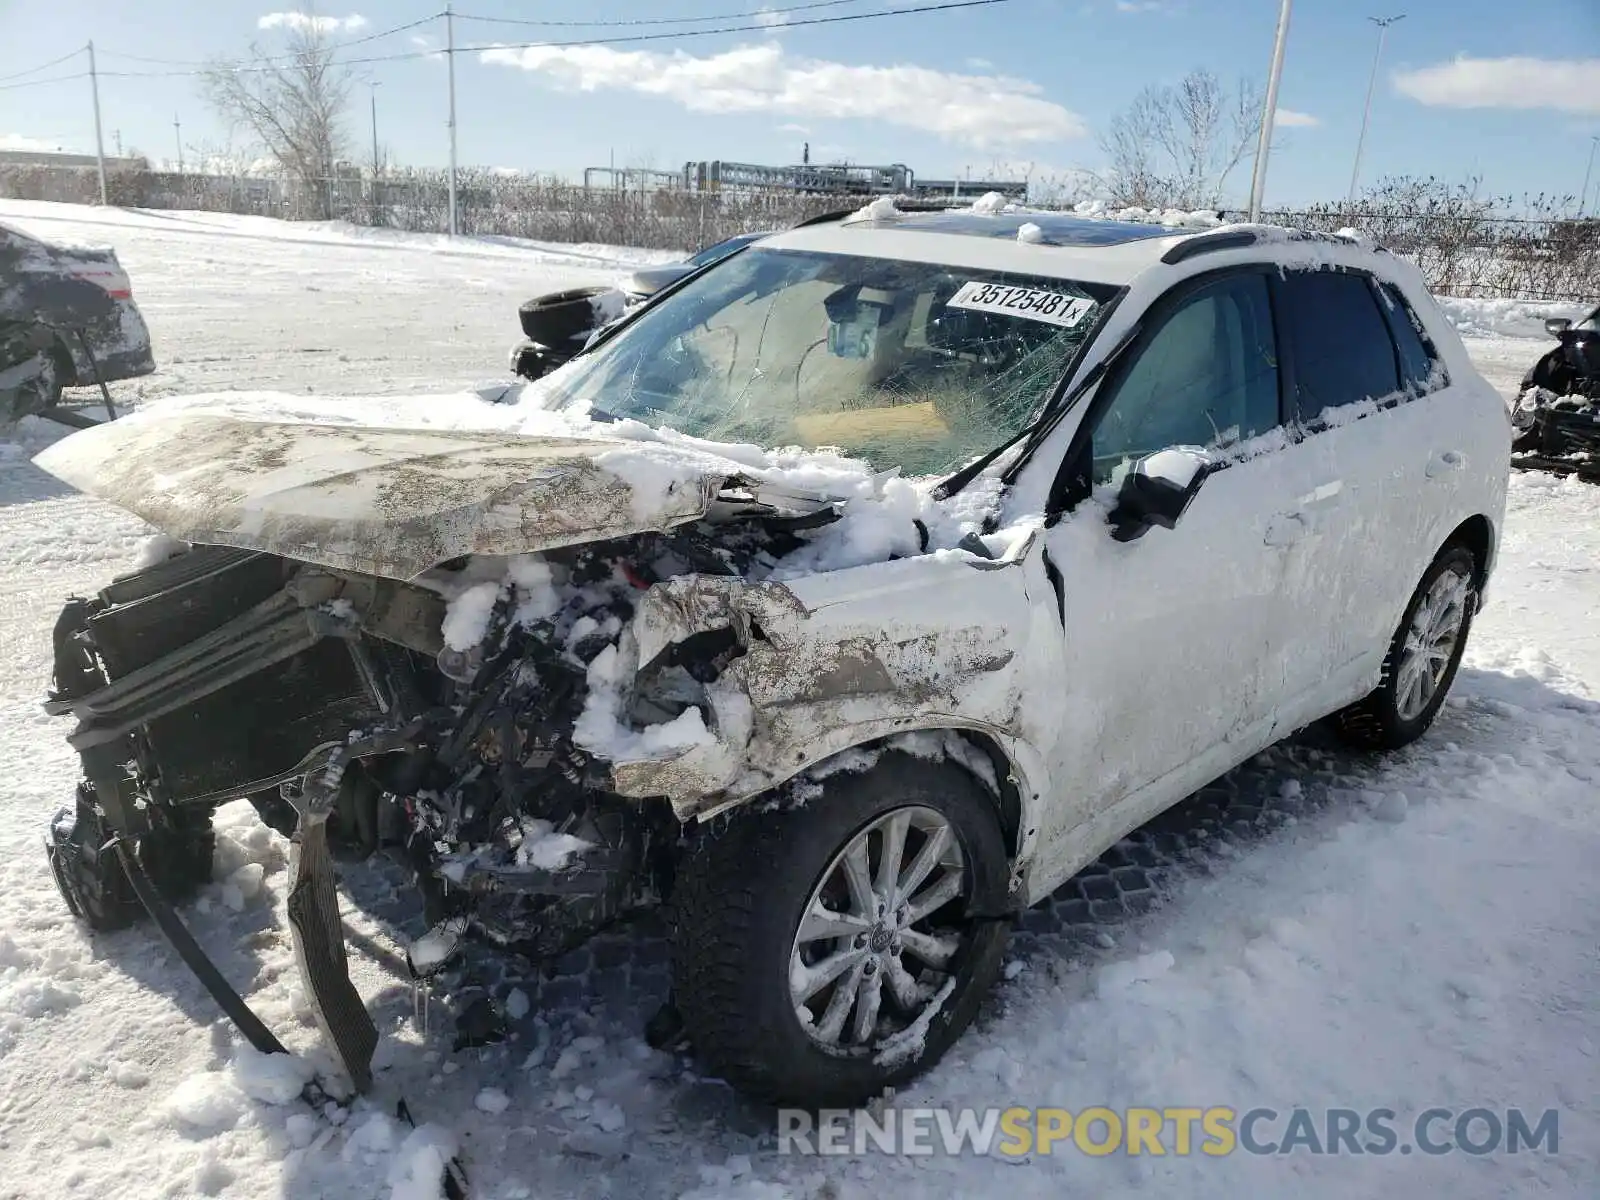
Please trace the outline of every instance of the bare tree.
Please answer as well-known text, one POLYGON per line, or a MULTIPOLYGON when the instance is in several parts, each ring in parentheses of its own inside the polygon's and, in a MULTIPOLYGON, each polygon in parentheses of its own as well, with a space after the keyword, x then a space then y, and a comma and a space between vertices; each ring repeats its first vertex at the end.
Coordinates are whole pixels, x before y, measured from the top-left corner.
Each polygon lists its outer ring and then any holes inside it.
POLYGON ((1145 207, 1193 209, 1218 206, 1227 180, 1258 135, 1263 108, 1261 89, 1244 78, 1230 92, 1210 71, 1191 72, 1176 85, 1149 86, 1139 94, 1127 109, 1113 117, 1099 141, 1115 176, 1112 186, 1116 203, 1145 207))
POLYGON ((298 186, 311 212, 323 218, 331 217, 331 186, 336 164, 346 150, 342 121, 348 102, 352 78, 348 69, 334 61, 335 49, 315 22, 309 21, 288 28, 283 49, 273 54, 254 42, 243 63, 216 63, 201 77, 205 98, 233 128, 243 128, 255 137, 278 166, 288 182, 298 186))

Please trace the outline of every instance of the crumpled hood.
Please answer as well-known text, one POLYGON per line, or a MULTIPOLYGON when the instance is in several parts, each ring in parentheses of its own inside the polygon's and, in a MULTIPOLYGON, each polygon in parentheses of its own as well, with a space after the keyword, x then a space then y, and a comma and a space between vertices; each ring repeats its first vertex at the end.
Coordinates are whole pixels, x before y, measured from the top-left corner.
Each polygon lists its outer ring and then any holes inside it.
POLYGON ((458 556, 533 552, 672 527, 703 516, 720 486, 740 471, 703 454, 674 455, 666 446, 651 447, 653 455, 674 459, 663 479, 624 470, 639 443, 611 439, 248 420, 241 417, 182 411, 126 418, 75 434, 37 456, 36 465, 70 485, 133 512, 163 532, 184 540, 264 551, 318 564, 405 580, 458 556))

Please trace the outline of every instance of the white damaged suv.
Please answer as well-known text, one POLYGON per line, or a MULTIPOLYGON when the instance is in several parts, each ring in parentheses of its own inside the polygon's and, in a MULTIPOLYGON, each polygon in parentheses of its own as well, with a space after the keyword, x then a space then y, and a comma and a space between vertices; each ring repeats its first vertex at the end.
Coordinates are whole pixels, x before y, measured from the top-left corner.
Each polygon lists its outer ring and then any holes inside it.
POLYGON ((1512 437, 1506 413, 1406 261, 1357 240, 1247 225, 1196 232, 1048 214, 966 210, 915 214, 880 205, 774 236, 689 276, 593 339, 583 355, 502 402, 350 402, 310 413, 305 396, 163 405, 62 441, 37 460, 59 478, 141 515, 166 536, 162 554, 62 612, 50 711, 74 716, 84 782, 49 831, 50 861, 69 905, 99 928, 153 911, 174 936, 169 902, 207 873, 212 808, 243 795, 295 842, 289 912, 311 1000, 354 1087, 365 1087, 378 1026, 348 980, 329 851, 398 853, 412 866, 431 930, 410 955, 418 975, 461 971, 466 937, 549 959, 638 910, 662 905, 673 934, 673 1011, 700 1058, 736 1086, 776 1102, 855 1104, 933 1064, 973 1018, 999 970, 1008 923, 1137 826, 1275 741, 1324 717, 1359 747, 1397 748, 1424 734, 1449 689, 1496 558, 1512 437))

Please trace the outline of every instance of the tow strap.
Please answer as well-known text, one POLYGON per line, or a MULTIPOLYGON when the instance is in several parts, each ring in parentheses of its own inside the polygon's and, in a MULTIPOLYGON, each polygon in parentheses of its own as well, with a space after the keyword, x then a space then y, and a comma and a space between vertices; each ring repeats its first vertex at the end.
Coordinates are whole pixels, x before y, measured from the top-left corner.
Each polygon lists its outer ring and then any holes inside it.
MULTIPOLYGON (((353 1063, 362 1073, 351 1078, 364 1093, 371 1085, 370 1061, 378 1033, 349 978, 324 822, 301 818, 295 881, 289 897, 289 919, 296 932, 296 948, 308 980, 337 984, 327 995, 311 997, 319 1024, 350 1072, 352 1061, 344 1058, 347 1049, 358 1054, 353 1063), (316 831, 310 839, 310 855, 304 838, 309 826, 316 831)), ((174 949, 254 1049, 264 1054, 290 1054, 213 964, 169 902, 160 894, 125 838, 116 835, 111 843, 135 894, 174 949)), ((442 1184, 448 1200, 467 1200, 468 1177, 458 1155, 446 1162, 442 1184)), ((314 1078, 303 1087, 300 1098, 322 1119, 326 1119, 325 1107, 333 1098, 314 1078)), ((403 1097, 396 1104, 396 1116, 415 1128, 416 1124, 403 1097)))

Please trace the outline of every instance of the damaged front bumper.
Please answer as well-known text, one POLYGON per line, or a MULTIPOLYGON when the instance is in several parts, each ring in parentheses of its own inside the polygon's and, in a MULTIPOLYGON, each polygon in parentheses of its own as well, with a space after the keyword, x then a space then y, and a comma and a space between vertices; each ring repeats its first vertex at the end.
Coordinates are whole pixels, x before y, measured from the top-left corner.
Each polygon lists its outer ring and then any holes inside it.
MULTIPOLYGON (((460 667, 441 640, 444 597, 425 587, 317 568, 240 550, 199 546, 66 606, 56 631, 56 677, 46 711, 77 718, 68 742, 80 753, 85 779, 79 794, 130 854, 159 830, 243 796, 292 839, 288 919, 305 990, 321 1030, 358 1091, 367 1088, 377 1031, 349 977, 333 864, 334 851, 369 853, 385 840, 412 863, 432 917, 455 913, 494 941, 539 953, 558 953, 637 899, 643 838, 636 822, 588 791, 571 758, 550 750, 538 704, 537 649, 481 664, 466 685, 450 679, 438 666, 460 667), (557 861, 528 855, 507 828, 560 822, 583 852, 557 861), (488 812, 510 799, 523 802, 523 811, 488 812)), ((200 953, 180 922, 133 856, 127 866, 135 891, 188 961, 200 953)), ((202 955, 192 964, 229 1013, 249 1012, 202 955)))

